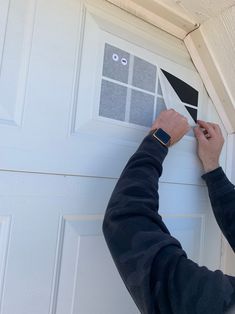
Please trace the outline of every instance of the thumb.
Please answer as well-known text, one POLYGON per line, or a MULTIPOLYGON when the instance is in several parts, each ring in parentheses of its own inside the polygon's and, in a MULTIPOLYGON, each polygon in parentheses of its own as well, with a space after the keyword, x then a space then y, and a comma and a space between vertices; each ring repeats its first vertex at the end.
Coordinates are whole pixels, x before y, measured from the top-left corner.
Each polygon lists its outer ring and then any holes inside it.
POLYGON ((200 128, 199 126, 198 126, 194 128, 194 133, 199 143, 200 142, 206 141, 206 138, 203 132, 200 128))

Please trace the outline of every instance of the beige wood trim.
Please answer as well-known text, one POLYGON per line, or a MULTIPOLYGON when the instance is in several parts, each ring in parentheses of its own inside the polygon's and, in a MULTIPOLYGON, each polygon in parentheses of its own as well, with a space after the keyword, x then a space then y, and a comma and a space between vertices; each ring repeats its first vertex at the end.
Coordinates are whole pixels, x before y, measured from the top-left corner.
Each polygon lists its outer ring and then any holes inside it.
POLYGON ((184 41, 194 63, 200 74, 208 92, 223 122, 228 133, 235 133, 235 109, 233 105, 233 101, 222 77, 216 65, 213 55, 209 49, 205 39, 200 29, 200 28, 187 35, 184 41))
POLYGON ((177 12, 169 7, 160 2, 149 0, 105 0, 136 16, 146 21, 180 39, 184 39, 186 35, 194 30, 200 26, 189 17, 185 14, 177 12))

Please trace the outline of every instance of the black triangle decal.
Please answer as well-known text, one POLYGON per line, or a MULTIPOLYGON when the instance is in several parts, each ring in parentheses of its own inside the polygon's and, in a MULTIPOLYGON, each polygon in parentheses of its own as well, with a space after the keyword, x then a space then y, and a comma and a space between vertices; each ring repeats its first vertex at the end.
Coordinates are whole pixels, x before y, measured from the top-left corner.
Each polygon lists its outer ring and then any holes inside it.
POLYGON ((163 73, 175 91, 181 100, 183 102, 194 106, 198 106, 198 91, 191 86, 186 83, 175 76, 166 71, 162 69, 161 69, 163 73))
POLYGON ((195 122, 197 122, 197 111, 198 113, 197 109, 196 109, 189 107, 185 106, 186 109, 189 113, 195 122))

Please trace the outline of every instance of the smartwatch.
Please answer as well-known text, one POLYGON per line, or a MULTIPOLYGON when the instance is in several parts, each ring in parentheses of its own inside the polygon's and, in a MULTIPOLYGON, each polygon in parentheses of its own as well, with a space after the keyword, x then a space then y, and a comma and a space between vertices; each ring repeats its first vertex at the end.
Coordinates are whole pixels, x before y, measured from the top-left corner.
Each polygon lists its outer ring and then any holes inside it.
POLYGON ((169 147, 170 145, 170 139, 171 139, 170 135, 163 130, 164 129, 158 128, 160 129, 155 130, 152 134, 153 137, 157 139, 160 143, 166 147, 169 147))

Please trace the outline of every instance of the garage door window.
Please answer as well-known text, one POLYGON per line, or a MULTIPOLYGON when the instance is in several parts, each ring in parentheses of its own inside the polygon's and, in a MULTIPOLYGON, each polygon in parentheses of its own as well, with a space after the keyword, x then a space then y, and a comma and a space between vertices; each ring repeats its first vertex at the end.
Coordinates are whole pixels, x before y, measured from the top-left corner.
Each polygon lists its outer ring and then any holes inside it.
POLYGON ((191 120, 196 121, 198 112, 198 91, 188 84, 167 71, 160 68, 156 65, 116 47, 106 43, 104 50, 104 55, 102 77, 100 98, 99 111, 99 116, 111 119, 125 122, 146 127, 150 127, 160 112, 169 108, 170 104, 167 105, 167 95, 174 93, 174 99, 178 99, 185 111, 191 120), (164 76, 164 80, 159 78, 164 76))

